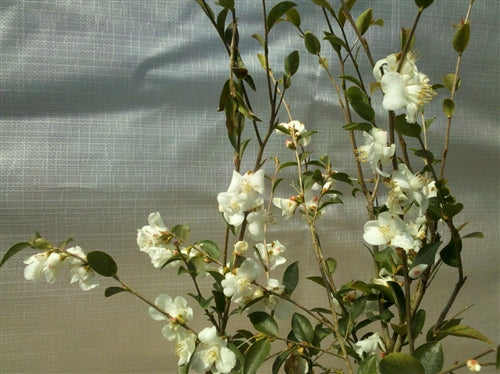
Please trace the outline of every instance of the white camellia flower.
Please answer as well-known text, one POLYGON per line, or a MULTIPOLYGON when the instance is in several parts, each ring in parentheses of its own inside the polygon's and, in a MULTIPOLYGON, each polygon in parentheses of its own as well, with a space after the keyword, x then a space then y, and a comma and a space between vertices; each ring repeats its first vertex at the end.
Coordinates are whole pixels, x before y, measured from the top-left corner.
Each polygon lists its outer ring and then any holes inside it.
POLYGON ((255 295, 254 289, 251 282, 255 281, 260 274, 262 269, 253 259, 247 258, 242 263, 240 267, 226 274, 224 280, 222 280, 221 284, 223 288, 224 295, 228 297, 233 297, 233 301, 240 305, 243 305, 254 299, 255 295))
POLYGON ((283 264, 287 261, 285 257, 281 256, 282 253, 286 251, 286 247, 277 240, 267 244, 259 243, 255 246, 261 259, 268 264, 269 270, 273 270, 278 266, 283 264))
POLYGON ((71 283, 79 282, 78 283, 81 289, 85 291, 91 290, 99 285, 98 280, 95 273, 92 268, 81 261, 80 259, 86 260, 86 256, 81 247, 76 246, 68 249, 66 251, 75 255, 79 258, 74 257, 70 257, 66 260, 70 268, 70 271, 73 275, 70 282, 71 283))
POLYGON ((249 247, 248 242, 244 241, 239 241, 234 244, 234 253, 237 255, 241 256, 245 255, 248 250, 249 247))
POLYGON ((262 206, 264 202, 262 196, 265 190, 264 179, 264 171, 261 169, 256 172, 249 171, 242 175, 233 170, 233 176, 229 187, 227 191, 218 194, 217 199, 219 206, 219 211, 223 214, 226 221, 231 225, 236 226, 240 226, 245 218, 245 212, 262 206))
MULTIPOLYGON (((192 320, 193 316, 193 312, 192 308, 188 306, 186 299, 181 296, 177 296, 174 300, 167 294, 161 294, 155 299, 155 304, 178 322, 170 320, 168 324, 163 327, 162 334, 168 341, 176 340, 176 353, 179 357, 178 366, 188 363, 195 349, 196 343, 196 335, 179 324, 180 323, 186 323, 192 320)), ((167 320, 166 316, 155 308, 149 307, 149 313, 152 319, 159 321, 167 320)))
MULTIPOLYGON (((172 244, 166 242, 165 235, 170 231, 165 225, 159 212, 153 212, 148 217, 148 221, 149 225, 147 225, 138 230, 137 239, 137 243, 141 251, 148 253, 152 263, 155 268, 160 268, 172 257, 179 252, 172 244)), ((169 264, 174 267, 180 265, 180 261, 174 261, 169 264)))
POLYGON ((378 333, 374 333, 366 338, 355 343, 354 348, 357 354, 361 357, 365 354, 369 356, 375 353, 379 346, 381 350, 385 350, 385 346, 383 342, 378 333))
POLYGON ((216 326, 204 328, 198 335, 198 338, 200 342, 197 350, 193 357, 191 364, 191 367, 198 372, 205 373, 210 370, 214 374, 221 374, 230 373, 236 364, 236 356, 227 346, 227 342, 219 336, 217 335, 216 326))
POLYGON ((265 227, 269 220, 266 210, 262 206, 260 208, 248 214, 246 219, 248 224, 248 232, 250 236, 253 240, 258 241, 264 240, 265 236, 265 227))
POLYGON ((35 254, 24 260, 24 264, 28 265, 24 268, 24 276, 26 280, 31 280, 37 282, 41 280, 44 276, 44 270, 46 262, 48 258, 49 254, 48 252, 39 253, 35 254))
POLYGON ((302 137, 298 139, 306 130, 304 124, 297 120, 293 120, 287 123, 281 123, 278 125, 285 128, 288 130, 288 134, 278 129, 276 131, 277 133, 291 136, 297 138, 297 144, 306 147, 310 142, 310 136, 302 137))
MULTIPOLYGON (((274 316, 281 320, 285 320, 288 319, 292 311, 292 304, 285 300, 277 296, 271 294, 263 300, 267 308, 274 311, 274 316)), ((280 281, 276 279, 271 278, 267 280, 267 285, 266 289, 274 292, 280 294, 284 291, 284 285, 280 281)))
POLYGON ((414 239, 407 230, 406 224, 399 217, 388 212, 381 212, 376 220, 372 220, 365 223, 363 238, 368 244, 375 245, 389 245, 402 248, 407 251, 418 247, 418 243, 414 239))
POLYGON ((380 169, 379 164, 386 165, 390 163, 395 151, 395 143, 387 147, 387 132, 378 128, 373 127, 369 133, 364 131, 363 135, 365 139, 365 145, 358 147, 357 152, 357 157, 359 161, 369 163, 373 171, 385 177, 389 177, 388 173, 384 172, 380 169))
POLYGON ((274 198, 273 201, 273 205, 274 205, 279 208, 282 212, 282 216, 286 219, 287 219, 291 218, 294 214, 298 206, 296 195, 291 197, 287 199, 279 198, 274 198))
POLYGON ((384 96, 382 104, 384 109, 394 111, 404 108, 406 109, 406 118, 408 122, 415 123, 417 115, 422 112, 424 104, 427 103, 436 95, 429 82, 429 78, 424 74, 418 71, 415 62, 415 58, 413 54, 409 53, 406 57, 405 61, 400 72, 397 72, 397 68, 401 54, 394 54, 378 61, 375 65, 373 71, 374 76, 380 83, 384 96))
POLYGON ((418 206, 420 210, 420 214, 424 214, 428 207, 428 199, 422 190, 426 185, 426 181, 424 177, 418 174, 413 174, 404 163, 400 163, 398 166, 398 170, 394 170, 391 175, 391 178, 389 183, 391 187, 386 204, 390 212, 394 214, 402 214, 406 213, 406 208, 414 204, 418 206))

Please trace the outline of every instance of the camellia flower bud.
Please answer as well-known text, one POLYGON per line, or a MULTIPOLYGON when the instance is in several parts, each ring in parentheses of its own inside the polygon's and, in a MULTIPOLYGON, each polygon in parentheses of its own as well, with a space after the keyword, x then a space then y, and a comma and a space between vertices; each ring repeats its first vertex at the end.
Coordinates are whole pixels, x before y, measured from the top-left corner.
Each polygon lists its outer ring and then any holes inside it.
POLYGON ((481 368, 481 366, 477 360, 473 359, 470 359, 466 361, 466 364, 468 368, 471 372, 480 372, 481 368))
POLYGON ((243 256, 247 252, 248 248, 248 243, 245 241, 239 241, 234 244, 234 252, 236 255, 243 256))

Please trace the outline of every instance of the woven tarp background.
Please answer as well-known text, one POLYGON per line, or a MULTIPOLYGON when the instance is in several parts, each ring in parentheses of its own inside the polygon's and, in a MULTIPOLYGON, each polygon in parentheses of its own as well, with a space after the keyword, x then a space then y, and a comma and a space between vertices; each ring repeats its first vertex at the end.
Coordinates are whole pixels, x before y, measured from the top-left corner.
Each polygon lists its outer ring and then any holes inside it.
MULTIPOLYGON (((186 278, 152 268, 146 255, 138 251, 135 241, 136 229, 146 224, 149 212, 160 211, 169 227, 179 223, 191 225, 192 240, 211 239, 222 243, 224 226, 217 211, 216 194, 226 189, 231 177, 232 153, 228 145, 223 116, 216 112, 219 92, 229 72, 226 54, 202 11, 194 1, 136 0, 1 0, 0 7, 0 253, 14 243, 27 240, 35 230, 56 243, 72 236, 85 251, 106 250, 117 260, 123 280, 152 300, 160 293, 179 295, 191 291, 186 278)), ((150 319, 146 305, 124 294, 106 300, 102 295, 105 286, 115 285, 109 280, 102 280, 101 287, 86 294, 64 277, 51 285, 24 281, 22 260, 27 254, 20 254, 6 263, 0 271, 0 373, 175 373, 176 361, 172 345, 160 335, 162 324, 150 319)), ((499 2, 495 0, 476 1, 473 9, 471 41, 462 61, 462 85, 457 98, 457 110, 447 167, 451 190, 466 207, 459 222, 471 222, 465 230, 484 232, 484 240, 467 240, 464 252, 465 268, 469 278, 451 315, 474 303, 464 314, 465 322, 499 342, 499 204, 498 200, 499 134, 498 128, 499 66, 499 2)), ((305 123, 308 129, 321 131, 312 144, 318 154, 329 153, 339 170, 352 171, 352 157, 338 104, 324 72, 306 51, 296 32, 286 23, 277 25, 271 37, 272 64, 279 73, 284 55, 297 48, 301 54, 301 68, 288 97, 294 117, 305 123)), ((370 279, 373 275, 360 235, 365 217, 362 200, 354 201, 347 194, 344 206, 335 206, 323 218, 323 243, 339 261, 338 283, 355 278, 370 279)), ((454 69, 455 54, 451 46, 452 22, 458 23, 466 12, 466 0, 437 1, 425 12, 417 35, 418 67, 436 82, 454 69)), ((385 28, 373 27, 367 34, 375 60, 398 50, 400 26, 410 27, 416 10, 413 1, 379 0, 359 2, 373 8, 375 17, 385 19, 385 28)), ((258 86, 264 88, 264 76, 256 57, 259 45, 250 35, 260 31, 261 12, 258 0, 236 1, 240 14, 241 52, 258 86)), ((304 225, 298 220, 272 228, 272 235, 287 245, 290 261, 300 260, 302 277, 312 275, 314 263, 304 225)), ((443 269, 427 302, 429 321, 438 313, 457 278, 451 269, 443 269)), ((462 360, 487 348, 480 341, 472 351, 470 341, 452 337, 445 351, 449 361, 462 360)), ((322 30, 320 10, 309 1, 298 0, 303 26, 319 35, 322 30)), ((305 305, 317 305, 323 294, 318 286, 305 280, 296 294, 305 305)), ((437 151, 442 141, 444 122, 440 117, 430 129, 430 147, 437 151)), ((287 158, 280 139, 272 140, 268 154, 287 158)), ((263 95, 254 97, 257 116, 266 119, 267 109, 263 95)), ((429 109, 427 115, 439 114, 444 90, 429 109)), ((206 326, 200 310, 195 315, 195 328, 206 326)), ((252 142, 242 169, 251 169, 252 142)), ((364 71, 369 82, 372 78, 369 71, 364 71)))

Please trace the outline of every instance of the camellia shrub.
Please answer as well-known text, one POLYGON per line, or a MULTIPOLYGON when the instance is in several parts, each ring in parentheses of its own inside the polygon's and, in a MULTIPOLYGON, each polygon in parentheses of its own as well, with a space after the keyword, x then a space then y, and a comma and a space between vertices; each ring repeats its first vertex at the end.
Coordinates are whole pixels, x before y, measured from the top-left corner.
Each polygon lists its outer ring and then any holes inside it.
POLYGON ((383 27, 383 20, 354 0, 313 0, 324 28, 323 34, 315 36, 301 20, 300 5, 291 1, 273 2, 262 0, 262 30, 252 36, 261 48, 257 56, 264 73, 263 85, 258 87, 242 59, 238 21, 246 16, 238 13, 238 0, 221 0, 214 3, 198 0, 192 3, 206 15, 228 56, 228 77, 221 89, 218 110, 223 113, 235 169, 226 189, 212 199, 218 205, 220 226, 226 232, 223 244, 208 240, 190 241, 190 226, 181 223, 167 228, 159 212, 152 212, 137 233, 138 248, 150 259, 154 268, 176 273, 192 282, 192 292, 186 295, 160 294, 154 301, 147 299, 124 282, 112 257, 101 250, 86 252, 70 240, 56 245, 36 232, 31 239, 14 244, 3 256, 0 266, 20 251, 35 250, 24 260, 26 280, 54 282, 65 270, 71 274, 71 281, 87 292, 99 286, 99 277, 110 277, 118 283, 104 290, 106 298, 121 293, 133 294, 148 305, 151 318, 163 322, 162 335, 175 346, 179 372, 256 374, 267 361, 272 373, 443 374, 463 369, 478 373, 484 365, 498 366, 498 360, 485 360, 485 356, 497 350, 486 336, 463 322, 461 314, 449 315, 466 280, 461 251, 466 250, 465 238, 482 238, 481 232, 466 231, 464 224, 456 224, 464 207, 452 193, 452 183, 445 178, 446 163, 455 111, 455 99, 460 87, 460 65, 469 41, 472 0, 463 19, 456 24, 452 43, 456 56, 455 68, 438 82, 426 74, 413 47, 420 18, 432 9, 433 0, 415 0, 415 23, 401 29, 401 49, 387 52, 383 59, 374 59, 366 33, 371 27, 383 27), (347 142, 351 143, 354 176, 344 171, 328 156, 314 152, 315 140, 322 134, 295 117, 287 98, 304 57, 316 60, 328 79, 343 114, 342 124, 347 142), (345 189, 366 205, 366 222, 358 234, 375 269, 372 277, 339 284, 337 274, 343 259, 332 257, 332 243, 322 241, 322 215, 342 202, 345 189), (291 244, 276 235, 274 227, 282 224, 286 233, 287 220, 301 220, 306 225, 310 254, 315 260, 317 274, 306 278, 301 275, 299 262, 293 260, 291 244), (294 36, 303 40, 304 48, 287 52, 283 66, 272 66, 270 42, 278 22, 286 22, 294 36), (447 267, 456 270, 456 279, 435 309, 440 311, 432 321, 422 306, 440 269, 447 267), (444 368, 443 346, 450 335, 472 339, 487 347, 469 358, 450 357, 456 363, 444 368), (305 305, 293 293, 300 281, 315 282, 323 294, 324 303, 315 306, 305 305), (436 120, 446 124, 441 149, 429 148, 428 130, 436 120), (266 147, 274 136, 282 141, 285 157, 269 154, 266 147), (441 100, 443 110, 430 116, 425 110, 430 100, 441 100), (256 97, 266 97, 267 109, 256 111, 251 102, 256 97), (192 327, 194 318, 206 319, 206 327, 199 330, 192 327), (243 316, 245 323, 232 330, 228 321, 243 316), (249 145, 257 152, 244 153, 249 145), (291 183, 280 183, 293 175, 291 183))

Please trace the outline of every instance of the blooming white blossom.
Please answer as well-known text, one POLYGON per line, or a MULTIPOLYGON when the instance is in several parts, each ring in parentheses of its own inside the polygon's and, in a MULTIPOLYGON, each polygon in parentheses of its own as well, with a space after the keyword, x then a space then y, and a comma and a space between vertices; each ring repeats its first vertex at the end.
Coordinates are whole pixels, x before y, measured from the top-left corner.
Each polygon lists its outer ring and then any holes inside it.
POLYGON ((279 208, 282 212, 282 216, 286 219, 287 219, 291 218, 294 214, 298 206, 297 199, 296 195, 291 197, 287 199, 279 198, 274 198, 273 201, 273 205, 274 205, 279 208))
POLYGON ((422 191, 427 198, 437 197, 437 190, 436 183, 435 181, 431 181, 425 186, 424 186, 422 191))
POLYGON ((258 252, 258 256, 256 252, 256 257, 259 257, 266 263, 269 270, 273 270, 278 266, 283 264, 286 262, 286 258, 280 255, 286 251, 286 247, 277 240, 273 241, 274 242, 263 244, 265 243, 259 243, 255 246, 258 252))
POLYGON ((385 177, 389 177, 389 174, 381 170, 379 164, 386 165, 390 163, 395 151, 395 143, 387 147, 387 132, 378 128, 373 127, 369 132, 362 132, 365 140, 365 144, 357 148, 357 157, 359 161, 369 163, 373 171, 385 177))
POLYGON ((264 179, 264 171, 261 169, 256 172, 246 172, 243 176, 236 171, 233 171, 233 176, 229 187, 227 191, 218 194, 217 199, 219 206, 219 211, 223 213, 225 220, 231 225, 236 226, 240 226, 243 222, 245 218, 245 212, 259 207, 263 205, 263 200, 262 196, 265 190, 264 179))
POLYGON ((210 370, 214 374, 223 374, 228 373, 233 369, 236 364, 236 356, 227 346, 227 342, 221 337, 217 335, 216 328, 215 326, 205 328, 197 335, 200 342, 197 350, 193 357, 191 364, 192 368, 200 373, 204 373, 210 370))
POLYGON ((225 278, 221 283, 225 297, 233 297, 233 301, 238 304, 243 305, 255 298, 254 289, 251 282, 255 281, 260 274, 262 269, 253 259, 247 258, 242 263, 240 267, 230 272, 225 274, 225 278))
POLYGON ((402 248, 407 251, 418 247, 419 243, 415 241, 408 231, 406 225, 402 219, 397 216, 392 214, 389 212, 383 212, 378 215, 377 220, 372 220, 365 223, 363 238, 368 244, 375 245, 389 245, 402 248))
POLYGON ((414 204, 419 207, 420 214, 424 214, 428 207, 428 199, 422 190, 426 185, 426 179, 422 176, 418 174, 413 174, 403 162, 398 165, 398 170, 394 170, 391 174, 391 178, 388 184, 391 186, 386 203, 389 211, 394 214, 402 214, 406 213, 407 209, 414 204))
POLYGON ((162 332, 163 336, 169 341, 176 340, 176 353, 179 357, 178 366, 188 363, 195 349, 196 341, 196 335, 190 331, 186 329, 181 325, 192 320, 193 316, 193 312, 192 308, 188 306, 186 299, 181 296, 177 296, 173 301, 169 295, 165 294, 161 294, 155 299, 155 304, 172 318, 168 319, 163 313, 152 307, 149 308, 149 315, 155 320, 160 321, 169 319, 169 323, 163 327, 162 332))
POLYGON ((253 240, 258 241, 264 240, 265 236, 265 227, 269 220, 268 214, 267 213, 263 206, 253 211, 248 214, 246 219, 248 224, 248 233, 253 240))
POLYGON ((282 134, 289 135, 297 140, 297 144, 306 147, 310 142, 310 136, 300 137, 306 130, 304 124, 297 120, 293 120, 287 123, 281 123, 278 125, 285 128, 288 130, 288 134, 284 132, 279 129, 276 130, 277 133, 282 134))
POLYGON ((26 280, 31 280, 37 282, 41 280, 44 276, 44 271, 46 267, 46 263, 49 256, 49 252, 41 252, 43 253, 38 253, 31 256, 23 262, 27 265, 24 270, 24 276, 26 280))
MULTIPOLYGON (((264 303, 267 308, 274 311, 274 316, 281 320, 285 320, 288 319, 292 311, 292 304, 285 300, 277 296, 271 294, 266 298, 264 299, 264 303)), ((274 292, 280 294, 284 291, 284 286, 278 279, 268 278, 267 285, 266 289, 274 292)))
POLYGON ((416 122, 416 116, 422 112, 424 104, 428 103, 432 99, 435 94, 429 82, 428 76, 418 71, 415 62, 415 54, 409 53, 406 57, 405 61, 400 72, 396 72, 402 54, 394 54, 378 61, 375 65, 373 71, 374 77, 380 82, 384 97, 382 104, 384 109, 394 111, 404 108, 406 109, 406 118, 408 122, 412 123, 416 122))
POLYGON ((91 267, 87 264, 83 263, 82 260, 86 260, 86 256, 84 252, 80 246, 76 246, 68 249, 66 251, 73 254, 78 257, 69 257, 66 261, 70 268, 70 272, 73 274, 70 283, 78 282, 81 289, 85 291, 91 290, 99 285, 98 280, 95 273, 91 267))
MULTIPOLYGON (((151 262, 155 268, 160 268, 172 257, 178 253, 173 244, 167 242, 165 237, 169 230, 165 225, 159 212, 153 212, 148 217, 148 221, 149 225, 147 225, 138 230, 137 239, 137 243, 141 251, 145 252, 149 255, 151 262)), ((180 261, 173 261, 170 265, 175 267, 180 264, 180 261)))
POLYGON ((383 342, 378 333, 374 333, 366 338, 355 343, 354 348, 355 352, 361 357, 365 354, 368 356, 374 354, 379 346, 381 350, 385 350, 385 346, 383 342))

